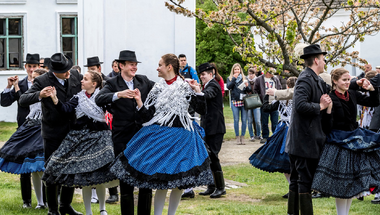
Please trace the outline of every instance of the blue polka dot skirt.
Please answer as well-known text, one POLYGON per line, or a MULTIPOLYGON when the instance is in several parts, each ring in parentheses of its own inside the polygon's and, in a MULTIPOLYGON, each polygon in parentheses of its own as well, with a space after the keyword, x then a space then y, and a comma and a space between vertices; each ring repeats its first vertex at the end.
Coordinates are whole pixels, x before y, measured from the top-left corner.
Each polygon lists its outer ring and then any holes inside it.
POLYGON ((186 188, 212 184, 213 178, 210 168, 210 160, 203 140, 204 132, 202 128, 194 122, 194 131, 190 131, 180 127, 169 127, 157 125, 156 124, 144 127, 130 140, 124 152, 119 155, 111 167, 111 171, 120 180, 133 186, 141 188, 159 189, 186 188))

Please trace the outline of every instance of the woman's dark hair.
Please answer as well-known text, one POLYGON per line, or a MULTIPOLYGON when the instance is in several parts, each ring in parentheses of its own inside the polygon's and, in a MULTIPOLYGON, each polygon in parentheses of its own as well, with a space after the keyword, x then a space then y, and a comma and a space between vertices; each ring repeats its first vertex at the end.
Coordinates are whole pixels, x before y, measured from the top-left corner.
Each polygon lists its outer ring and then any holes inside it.
POLYGON ((338 81, 341 77, 343 74, 348 73, 350 72, 344 68, 336 68, 338 69, 334 69, 331 73, 332 89, 335 89, 335 85, 334 81, 338 81))
POLYGON ((38 75, 42 75, 48 72, 46 69, 39 68, 39 69, 34 70, 33 72, 37 73, 38 75))
POLYGON ((103 80, 102 76, 97 72, 93 70, 88 70, 87 72, 91 74, 91 80, 92 82, 96 82, 97 86, 96 84, 96 88, 97 88, 101 89, 103 85, 103 83, 102 85, 103 80))
POLYGON ((222 78, 219 73, 218 71, 215 63, 211 63, 209 64, 215 68, 215 79, 219 82, 222 78))
POLYGON ((294 88, 295 84, 297 80, 297 77, 289 77, 287 81, 286 82, 287 86, 290 88, 294 88))
POLYGON ((183 79, 185 78, 179 73, 179 68, 180 68, 179 64, 179 60, 176 55, 172 54, 166 54, 161 57, 166 66, 171 65, 172 65, 174 73, 179 76, 183 79))

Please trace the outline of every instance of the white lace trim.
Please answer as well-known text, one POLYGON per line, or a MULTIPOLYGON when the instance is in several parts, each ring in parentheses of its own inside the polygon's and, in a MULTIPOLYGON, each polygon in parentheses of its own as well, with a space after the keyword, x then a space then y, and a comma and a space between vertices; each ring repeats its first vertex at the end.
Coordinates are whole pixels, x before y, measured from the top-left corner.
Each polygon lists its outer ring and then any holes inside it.
POLYGON ((85 115, 90 118, 96 121, 103 122, 105 122, 105 114, 103 110, 103 109, 96 105, 95 100, 96 95, 100 92, 98 87, 90 98, 87 97, 84 89, 75 96, 78 97, 78 105, 76 108, 76 117, 79 118, 85 115))
POLYGON ((28 115, 27 114, 26 119, 42 119, 42 115, 41 102, 36 102, 38 103, 35 103, 29 106, 30 111, 28 115))
POLYGON ((153 118, 149 121, 143 124, 143 126, 148 126, 156 123, 170 127, 173 125, 174 120, 176 116, 178 116, 183 127, 188 130, 193 130, 192 121, 188 112, 189 104, 192 95, 195 95, 195 93, 191 88, 189 84, 178 77, 176 81, 169 85, 162 79, 158 82, 157 82, 149 93, 145 102, 144 105, 147 110, 150 106, 154 105, 156 111, 153 118))
POLYGON ((283 100, 280 101, 278 109, 280 117, 280 120, 286 122, 290 122, 292 109, 292 105, 293 101, 291 99, 287 101, 283 100), (288 102, 287 106, 286 104, 288 102))

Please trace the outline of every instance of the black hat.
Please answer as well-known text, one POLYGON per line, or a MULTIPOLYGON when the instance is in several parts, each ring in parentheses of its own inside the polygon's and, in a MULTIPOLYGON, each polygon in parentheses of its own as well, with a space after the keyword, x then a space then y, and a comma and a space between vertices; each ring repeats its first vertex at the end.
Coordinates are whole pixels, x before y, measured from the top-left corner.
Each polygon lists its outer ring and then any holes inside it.
POLYGON ((50 62, 50 58, 44 58, 44 63, 40 63, 40 65, 42 65, 44 67, 48 67, 48 66, 50 62))
POLYGON ((211 64, 207 62, 208 63, 205 63, 201 64, 198 68, 198 73, 201 73, 208 70, 215 69, 211 64))
POLYGON ((61 53, 56 53, 51 56, 50 61, 48 66, 49 70, 55 73, 64 73, 70 70, 73 65, 73 63, 71 59, 67 56, 66 56, 61 53))
POLYGON ((30 54, 28 53, 26 57, 26 61, 23 61, 23 63, 30 64, 40 64, 40 58, 39 54, 30 54))
POLYGON ((313 44, 308 46, 303 49, 304 51, 303 55, 300 56, 301 59, 304 59, 311 55, 315 55, 320 54, 326 55, 328 53, 326 52, 322 52, 322 50, 321 50, 319 45, 317 44, 313 44))
POLYGON ((98 56, 93 57, 87 58, 87 65, 84 65, 84 67, 89 67, 98 65, 103 64, 103 62, 99 62, 99 60, 98 56))
POLYGON ((119 59, 115 59, 116 61, 121 62, 127 61, 140 63, 142 62, 137 61, 136 56, 134 51, 126 50, 122 50, 124 51, 121 51, 119 55, 119 59))

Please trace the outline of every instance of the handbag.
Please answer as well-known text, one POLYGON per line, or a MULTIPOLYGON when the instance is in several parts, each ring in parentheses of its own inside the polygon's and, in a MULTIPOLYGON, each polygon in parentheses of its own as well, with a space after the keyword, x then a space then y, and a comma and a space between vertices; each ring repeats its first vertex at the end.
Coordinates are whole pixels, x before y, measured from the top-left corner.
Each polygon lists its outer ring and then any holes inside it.
POLYGON ((258 108, 262 106, 262 103, 260 98, 258 94, 252 94, 245 96, 243 99, 244 103, 244 107, 246 110, 251 109, 253 109, 258 108))

